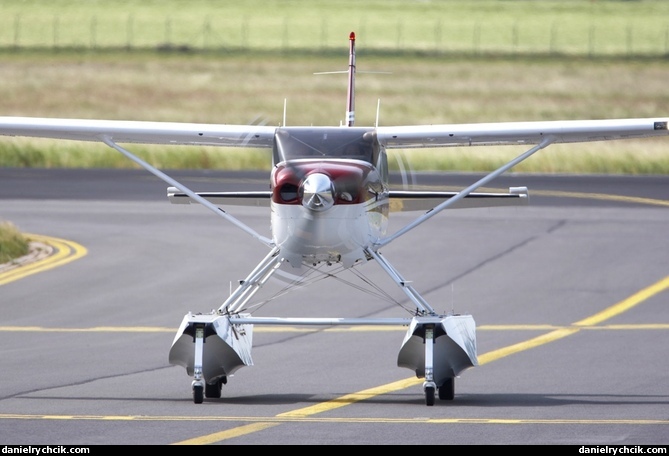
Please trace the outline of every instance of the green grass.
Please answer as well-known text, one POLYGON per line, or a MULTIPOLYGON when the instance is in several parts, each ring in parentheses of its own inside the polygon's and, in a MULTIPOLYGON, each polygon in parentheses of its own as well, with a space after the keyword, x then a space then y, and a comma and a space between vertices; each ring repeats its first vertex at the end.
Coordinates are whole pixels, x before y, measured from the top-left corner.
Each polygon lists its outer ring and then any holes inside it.
POLYGON ((24 235, 20 231, 17 227, 10 222, 0 221, 0 265, 9 262, 14 259, 26 255, 29 251, 29 239, 24 235))

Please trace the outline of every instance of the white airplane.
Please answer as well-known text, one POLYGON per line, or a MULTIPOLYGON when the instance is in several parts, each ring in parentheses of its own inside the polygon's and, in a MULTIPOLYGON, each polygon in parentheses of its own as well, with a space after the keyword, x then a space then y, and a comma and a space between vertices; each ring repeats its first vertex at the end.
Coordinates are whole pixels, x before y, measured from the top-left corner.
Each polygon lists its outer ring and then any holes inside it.
POLYGON ((465 370, 478 364, 475 321, 471 315, 439 314, 378 250, 445 210, 450 208, 528 204, 528 193, 525 187, 510 188, 508 193, 475 193, 478 189, 550 144, 667 136, 669 118, 640 118, 636 119, 387 126, 354 126, 355 52, 355 33, 349 35, 348 91, 345 125, 323 127, 301 126, 264 126, 16 117, 0 117, 0 135, 101 142, 113 148, 169 184, 167 195, 172 203, 199 203, 268 247, 268 253, 218 308, 208 313, 188 313, 182 320, 169 353, 170 364, 183 366, 190 377, 194 403, 202 403, 205 398, 221 398, 222 387, 239 368, 252 365, 252 337, 254 325, 402 325, 408 328, 397 357, 398 366, 412 370, 422 379, 426 406, 434 406, 436 393, 440 400, 453 400, 455 379, 465 370), (406 318, 254 318, 250 309, 255 293, 283 266, 297 274, 315 267, 346 269, 373 262, 379 265, 415 305, 406 318), (273 160, 269 191, 202 193, 194 192, 123 147, 121 143, 184 144, 228 147, 271 148, 273 160), (527 151, 459 192, 394 191, 389 186, 387 150, 416 148, 485 145, 527 145, 527 151), (247 205, 271 207, 271 238, 265 237, 218 206, 247 205), (388 232, 389 213, 396 211, 425 211, 393 233, 388 232))

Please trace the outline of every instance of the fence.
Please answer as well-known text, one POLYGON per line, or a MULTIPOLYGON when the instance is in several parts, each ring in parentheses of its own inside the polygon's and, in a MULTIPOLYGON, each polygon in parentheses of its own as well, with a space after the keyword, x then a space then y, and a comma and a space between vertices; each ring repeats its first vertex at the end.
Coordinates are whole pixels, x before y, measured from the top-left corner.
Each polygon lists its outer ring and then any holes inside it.
MULTIPOLYGON (((199 22, 175 20, 171 17, 137 19, 133 16, 105 18, 94 16, 74 19, 68 15, 48 17, 16 15, 12 17, 0 17, 0 50, 115 50, 175 49, 199 51, 285 51, 311 49, 315 51, 340 51, 350 31, 350 25, 326 20, 317 23, 295 22, 288 18, 273 18, 228 20, 206 17, 199 22)), ((357 49, 364 52, 405 53, 409 52, 482 54, 606 56, 640 56, 663 57, 669 56, 669 25, 640 23, 616 24, 594 22, 586 25, 578 25, 557 21, 551 23, 469 22, 450 23, 438 18, 430 22, 404 22, 400 20, 393 24, 367 19, 360 20, 355 31, 364 41, 357 49)))

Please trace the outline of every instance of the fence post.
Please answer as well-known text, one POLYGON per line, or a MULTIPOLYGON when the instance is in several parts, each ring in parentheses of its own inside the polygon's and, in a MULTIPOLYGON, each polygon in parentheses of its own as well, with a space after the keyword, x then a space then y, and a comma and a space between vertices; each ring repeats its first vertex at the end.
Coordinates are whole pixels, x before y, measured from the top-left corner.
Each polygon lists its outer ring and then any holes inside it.
POLYGON ((205 51, 208 46, 209 42, 209 37, 211 32, 211 28, 209 18, 205 18, 203 25, 203 51, 204 49, 205 51))
POLYGON ((478 22, 474 25, 473 38, 473 50, 474 54, 478 54, 479 52, 480 40, 480 25, 478 22))
POLYGON ((91 20, 90 31, 91 36, 90 39, 90 45, 92 49, 96 49, 96 40, 97 24, 97 20, 96 16, 92 16, 91 20))
POLYGON ((133 33, 134 19, 132 15, 133 14, 129 14, 126 23, 126 46, 127 50, 128 50, 132 49, 133 45, 133 33))
POLYGON ((323 18, 321 24, 321 49, 326 49, 327 47, 327 40, 328 36, 327 29, 327 25, 328 23, 325 18, 323 18))
POLYGON ((242 23, 242 31, 241 29, 242 37, 242 44, 241 42, 242 49, 247 49, 249 45, 249 28, 248 17, 245 17, 243 22, 242 23))
POLYGON ((171 20, 169 16, 167 16, 165 20, 165 44, 169 46, 171 43, 171 20))
POLYGON ((14 48, 18 49, 20 36, 20 25, 21 19, 20 14, 16 14, 14 22, 14 48))
POLYGON ((402 47, 402 43, 403 25, 401 20, 398 20, 397 27, 397 34, 396 47, 398 51, 400 51, 402 47))
POLYGON ((59 33, 59 23, 58 16, 54 16, 52 23, 52 37, 53 41, 52 46, 54 49, 58 49, 59 33))
POLYGON ((283 29, 282 46, 284 51, 287 50, 289 44, 288 31, 288 18, 284 16, 283 25, 283 29))

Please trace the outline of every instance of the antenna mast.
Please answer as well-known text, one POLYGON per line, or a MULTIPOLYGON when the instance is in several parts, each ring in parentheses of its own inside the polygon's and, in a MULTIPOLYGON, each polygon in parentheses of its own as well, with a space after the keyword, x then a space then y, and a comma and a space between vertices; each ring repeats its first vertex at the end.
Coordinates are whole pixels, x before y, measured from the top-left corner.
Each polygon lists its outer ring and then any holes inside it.
POLYGON ((346 118, 348 119, 347 126, 354 126, 355 114, 355 74, 356 70, 355 55, 355 33, 351 32, 349 37, 350 43, 349 68, 348 71, 349 78, 348 83, 347 107, 346 118))

